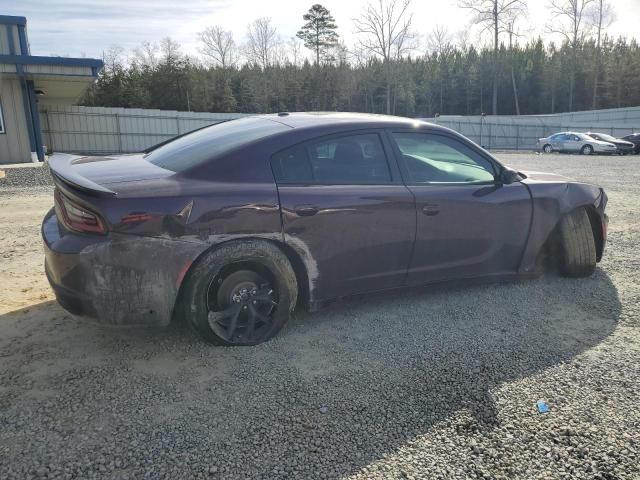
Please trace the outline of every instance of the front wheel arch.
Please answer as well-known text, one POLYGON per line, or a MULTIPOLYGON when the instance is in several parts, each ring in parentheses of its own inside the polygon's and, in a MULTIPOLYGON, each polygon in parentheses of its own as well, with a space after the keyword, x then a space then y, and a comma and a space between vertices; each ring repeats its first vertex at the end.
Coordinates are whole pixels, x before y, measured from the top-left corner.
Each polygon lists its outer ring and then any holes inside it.
POLYGON ((604 251, 604 231, 601 217, 593 205, 588 205, 584 207, 586 210, 589 218, 594 239, 596 246, 596 256, 598 263, 602 259, 604 251))
POLYGON ((603 252, 603 242, 600 216, 592 205, 581 205, 566 212, 559 218, 543 246, 538 257, 539 265, 548 267, 553 271, 561 271, 560 265, 563 263, 565 253, 563 249, 561 233, 561 225, 567 218, 581 211, 585 211, 589 220, 590 230, 595 245, 596 253, 596 262, 601 260, 603 252))

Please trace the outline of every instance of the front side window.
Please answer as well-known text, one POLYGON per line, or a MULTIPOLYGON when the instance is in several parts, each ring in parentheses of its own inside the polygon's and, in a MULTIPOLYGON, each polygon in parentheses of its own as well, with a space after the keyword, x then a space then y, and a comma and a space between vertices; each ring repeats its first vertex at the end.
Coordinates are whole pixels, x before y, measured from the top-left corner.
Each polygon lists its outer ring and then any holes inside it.
POLYGON ((272 157, 272 165, 277 182, 283 184, 325 184, 332 185, 385 184, 391 182, 391 177, 387 160, 380 137, 376 134, 356 134, 312 142, 294 147, 278 153, 272 157))
POLYGON ((419 133, 397 133, 391 134, 397 144, 408 173, 408 183, 480 183, 494 182, 495 172, 492 164, 459 140, 442 135, 419 133))

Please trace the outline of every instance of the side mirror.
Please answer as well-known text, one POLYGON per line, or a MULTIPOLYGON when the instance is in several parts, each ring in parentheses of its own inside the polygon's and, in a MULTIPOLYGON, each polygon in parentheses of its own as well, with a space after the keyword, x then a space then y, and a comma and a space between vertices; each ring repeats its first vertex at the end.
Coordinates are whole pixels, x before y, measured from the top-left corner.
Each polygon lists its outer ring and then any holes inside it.
POLYGON ((501 172, 498 179, 499 183, 506 185, 514 183, 522 180, 522 176, 516 171, 509 168, 505 167, 501 172))

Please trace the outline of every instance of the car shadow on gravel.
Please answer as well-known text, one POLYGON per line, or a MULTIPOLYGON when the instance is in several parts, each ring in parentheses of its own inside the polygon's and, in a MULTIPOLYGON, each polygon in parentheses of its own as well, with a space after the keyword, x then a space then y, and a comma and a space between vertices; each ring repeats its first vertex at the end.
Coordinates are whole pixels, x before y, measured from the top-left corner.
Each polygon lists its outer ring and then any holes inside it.
MULTIPOLYGON (((518 283, 408 292, 349 301, 317 313, 297 312, 282 334, 266 344, 250 348, 213 348, 196 339, 186 327, 173 325, 167 330, 110 328, 70 317, 51 301, 35 306, 26 313, 14 312, 0 317, 0 323, 22 324, 28 334, 19 341, 0 344, 8 361, 5 377, 15 383, 12 397, 3 403, 2 415, 31 403, 37 412, 38 397, 30 397, 30 389, 53 390, 58 402, 73 401, 81 391, 82 400, 72 411, 80 418, 102 417, 102 435, 121 436, 119 442, 100 442, 91 429, 79 422, 67 426, 67 441, 57 460, 63 464, 88 453, 117 459, 138 450, 122 432, 135 423, 135 445, 146 445, 142 457, 153 451, 163 452, 156 464, 171 456, 176 477, 203 474, 229 478, 334 478, 359 472, 411 445, 442 422, 451 422, 449 436, 440 447, 457 437, 500 426, 496 391, 506 384, 539 374, 569 361, 606 339, 616 327, 621 309, 616 288, 601 268, 591 278, 578 280, 549 276, 518 283), (38 351, 49 352, 47 369, 37 369, 38 351), (26 370, 32 383, 19 383, 26 370)), ((29 445, 30 437, 10 428, 16 451, 29 445)), ((49 434, 47 419, 34 415, 45 440, 49 434)), ((533 391, 523 407, 533 414, 538 393, 533 391)), ((149 472, 129 461, 130 470, 142 475, 149 472)))

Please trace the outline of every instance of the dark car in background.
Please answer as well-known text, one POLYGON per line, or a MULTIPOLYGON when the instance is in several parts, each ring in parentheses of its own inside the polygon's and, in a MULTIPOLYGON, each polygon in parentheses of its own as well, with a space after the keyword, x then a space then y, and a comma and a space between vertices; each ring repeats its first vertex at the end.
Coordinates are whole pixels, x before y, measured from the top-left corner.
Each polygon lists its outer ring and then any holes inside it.
POLYGON ((634 144, 634 153, 639 154, 640 154, 640 133, 634 133, 621 138, 624 140, 630 142, 634 144))
POLYGON ((635 147, 633 143, 628 141, 619 139, 607 134, 594 132, 589 132, 585 134, 592 138, 603 142, 607 142, 615 145, 618 154, 625 155, 634 153, 635 147))
POLYGON ((489 153, 450 129, 410 119, 360 114, 279 114, 244 118, 200 129, 143 154, 52 159, 50 167, 55 183, 55 207, 44 218, 45 271, 60 304, 72 313, 95 317, 105 322, 165 325, 173 318, 186 320, 205 340, 221 345, 253 345, 269 339, 281 329, 297 305, 312 310, 342 297, 442 282, 524 277, 537 274, 546 264, 558 268, 562 274, 573 277, 589 276, 602 256, 607 233, 606 196, 604 189, 551 174, 515 171, 501 164, 489 153))

